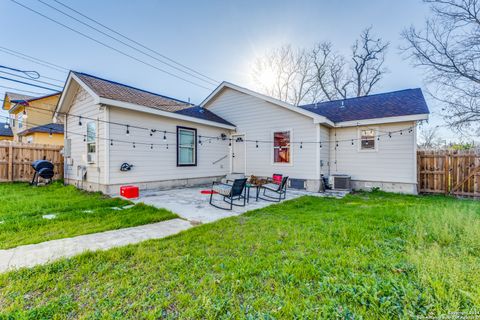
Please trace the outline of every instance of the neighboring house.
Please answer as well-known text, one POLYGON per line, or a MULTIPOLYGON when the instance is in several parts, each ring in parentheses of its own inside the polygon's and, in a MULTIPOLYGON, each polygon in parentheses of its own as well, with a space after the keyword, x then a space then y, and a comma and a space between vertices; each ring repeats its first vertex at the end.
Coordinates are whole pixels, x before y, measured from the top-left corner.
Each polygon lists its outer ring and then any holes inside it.
POLYGON ((4 102, 3 109, 8 110, 10 117, 10 125, 12 129, 14 140, 19 142, 36 143, 58 145, 63 145, 64 141, 63 136, 63 130, 61 125, 52 124, 53 114, 59 99, 61 92, 39 97, 35 97, 25 96, 7 93, 4 102), (53 125, 51 130, 44 126, 53 125))
POLYGON ((289 104, 230 83, 224 82, 197 107, 188 103, 82 73, 71 71, 57 108, 57 117, 62 118, 66 128, 66 156, 65 181, 88 190, 98 190, 111 194, 118 193, 120 185, 136 184, 142 189, 166 188, 211 182, 231 173, 266 176, 278 173, 289 176, 296 187, 303 187, 311 191, 319 191, 323 175, 346 174, 351 176, 354 189, 381 188, 385 190, 416 194, 416 122, 428 119, 428 108, 420 89, 412 89, 363 97, 296 107, 289 104), (121 171, 122 163, 133 164, 132 170, 121 171))
POLYGON ((2 109, 8 111, 15 103, 11 102, 13 101, 20 100, 24 100, 29 99, 34 97, 32 96, 14 93, 12 92, 6 92, 4 96, 2 107, 2 109))
POLYGON ((13 134, 11 129, 7 122, 0 122, 0 141, 9 140, 9 141, 13 140, 13 134))
POLYGON ((44 144, 57 145, 64 145, 64 128, 63 124, 49 123, 49 124, 38 126, 32 127, 18 133, 18 136, 21 137, 21 140, 28 143, 44 144))

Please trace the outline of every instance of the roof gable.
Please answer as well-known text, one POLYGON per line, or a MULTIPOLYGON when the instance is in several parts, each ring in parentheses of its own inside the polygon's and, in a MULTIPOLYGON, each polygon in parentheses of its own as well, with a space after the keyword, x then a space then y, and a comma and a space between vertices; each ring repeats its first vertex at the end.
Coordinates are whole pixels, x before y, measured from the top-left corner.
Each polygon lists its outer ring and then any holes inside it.
POLYGON ((26 95, 10 92, 6 92, 4 96, 2 108, 4 110, 9 110, 11 102, 13 101, 20 100, 27 100, 35 97, 27 95, 26 95))
POLYGON ((288 103, 260 93, 254 91, 231 83, 224 81, 199 105, 202 107, 208 108, 210 103, 213 101, 226 89, 236 90, 237 91, 257 98, 268 102, 275 105, 303 115, 312 118, 315 123, 323 123, 334 126, 332 122, 322 115, 310 112, 310 111, 296 107, 288 103))
POLYGON ((419 115, 429 114, 429 110, 420 87, 419 88, 391 92, 371 95, 362 97, 350 98, 347 99, 323 102, 301 106, 300 108, 322 115, 337 123, 340 122, 355 121, 371 119, 419 115))

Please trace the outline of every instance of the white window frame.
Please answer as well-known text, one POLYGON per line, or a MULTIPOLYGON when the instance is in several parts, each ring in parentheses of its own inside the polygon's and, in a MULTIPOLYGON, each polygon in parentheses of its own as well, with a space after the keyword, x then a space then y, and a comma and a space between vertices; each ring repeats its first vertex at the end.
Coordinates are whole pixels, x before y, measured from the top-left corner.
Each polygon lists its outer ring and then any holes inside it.
POLYGON ((86 146, 87 162, 91 164, 96 163, 97 159, 98 147, 97 140, 97 136, 98 130, 96 121, 90 121, 86 123, 86 146), (94 126, 94 134, 95 134, 92 140, 90 140, 88 129, 91 124, 95 125, 94 126), (95 152, 89 152, 89 146, 93 144, 95 147, 95 152))
POLYGON ((276 129, 271 131, 271 135, 270 135, 272 140, 271 149, 271 164, 274 166, 293 166, 294 160, 294 146, 291 141, 294 141, 294 135, 292 127, 287 129, 276 129), (275 162, 275 154, 274 149, 275 151, 275 145, 274 136, 276 132, 289 132, 290 134, 290 144, 289 148, 290 154, 290 162, 287 163, 275 162))
POLYGON ((378 136, 378 127, 372 127, 368 126, 370 127, 359 127, 357 133, 358 138, 357 149, 358 152, 378 152, 378 145, 379 141, 377 140, 378 136), (373 137, 374 144, 374 148, 370 149, 362 149, 362 131, 364 131, 365 130, 373 130, 374 132, 374 139, 373 137))
POLYGON ((24 121, 23 116, 23 112, 19 112, 17 116, 18 129, 24 128, 23 127, 23 123, 24 121))

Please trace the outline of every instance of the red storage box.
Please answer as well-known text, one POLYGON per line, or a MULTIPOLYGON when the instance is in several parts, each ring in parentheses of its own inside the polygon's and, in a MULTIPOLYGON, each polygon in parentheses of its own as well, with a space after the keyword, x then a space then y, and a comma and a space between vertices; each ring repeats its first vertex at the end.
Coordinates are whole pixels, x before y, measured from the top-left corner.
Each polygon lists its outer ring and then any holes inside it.
POLYGON ((129 199, 138 198, 139 196, 139 189, 137 186, 129 185, 127 186, 121 186, 120 189, 120 195, 124 197, 129 199))

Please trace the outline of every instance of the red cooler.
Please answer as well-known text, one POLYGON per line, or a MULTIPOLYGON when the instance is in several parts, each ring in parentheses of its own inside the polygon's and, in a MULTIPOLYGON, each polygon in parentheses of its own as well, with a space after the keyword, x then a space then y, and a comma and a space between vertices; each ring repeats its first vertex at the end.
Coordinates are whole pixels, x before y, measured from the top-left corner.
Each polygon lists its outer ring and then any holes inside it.
POLYGON ((136 186, 131 185, 127 186, 121 186, 120 189, 120 195, 126 198, 131 199, 138 198, 139 196, 139 188, 136 186))

